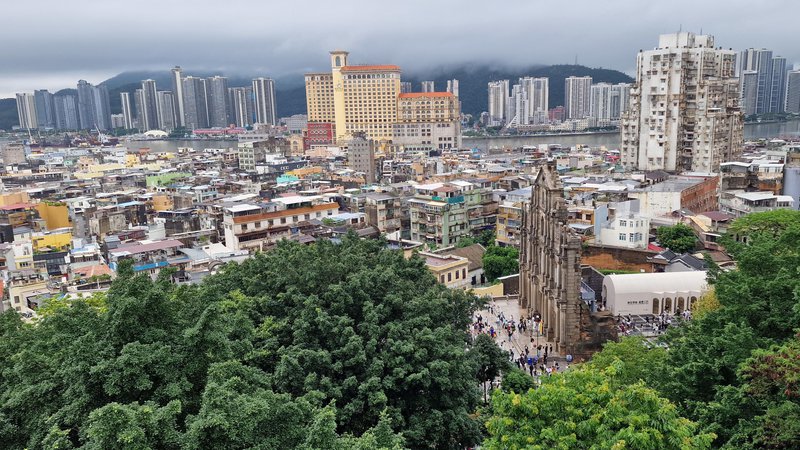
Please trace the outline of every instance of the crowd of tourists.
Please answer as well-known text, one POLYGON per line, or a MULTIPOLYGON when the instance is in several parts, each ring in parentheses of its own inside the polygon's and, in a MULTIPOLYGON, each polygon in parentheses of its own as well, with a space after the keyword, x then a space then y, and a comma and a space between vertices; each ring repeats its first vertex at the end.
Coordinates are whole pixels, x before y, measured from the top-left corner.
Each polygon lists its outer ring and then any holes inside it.
POLYGON ((643 334, 658 335, 663 333, 678 320, 688 321, 692 319, 691 311, 687 309, 679 312, 673 315, 666 311, 656 315, 634 316, 628 315, 623 316, 619 315, 616 318, 619 335, 643 334))
POLYGON ((554 373, 568 369, 568 364, 562 364, 554 359, 553 345, 548 343, 539 344, 538 340, 541 324, 537 318, 521 316, 516 320, 513 314, 508 315, 493 301, 488 304, 486 309, 475 314, 472 326, 472 335, 487 334, 492 337, 499 346, 508 353, 510 362, 533 377, 549 376, 554 373))

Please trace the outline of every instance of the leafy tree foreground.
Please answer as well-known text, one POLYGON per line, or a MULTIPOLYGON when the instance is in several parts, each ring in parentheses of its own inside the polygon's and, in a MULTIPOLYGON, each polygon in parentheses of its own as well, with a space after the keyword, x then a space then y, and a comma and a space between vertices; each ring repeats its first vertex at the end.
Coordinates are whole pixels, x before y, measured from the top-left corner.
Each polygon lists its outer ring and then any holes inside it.
POLYGON ((709 270, 709 281, 713 287, 692 321, 667 331, 661 346, 635 338, 608 345, 591 362, 542 380, 541 386, 508 365, 491 341, 480 337, 471 345, 467 332, 477 300, 470 294, 438 285, 419 258, 405 260, 400 252, 387 250, 383 241, 362 241, 350 235, 338 245, 325 241, 309 246, 286 242, 239 265, 230 265, 198 286, 175 286, 166 271, 155 282, 123 265, 106 296, 68 303, 50 302, 36 324, 26 324, 13 311, 0 315, 0 447, 12 449, 245 449, 384 449, 417 448, 457 449, 475 445, 488 433, 484 446, 493 449, 578 448, 657 449, 661 448, 800 449, 800 211, 755 215, 733 223, 725 244, 737 259, 736 271, 709 270), (505 379, 482 409, 482 387, 500 373, 505 379))
POLYGON ((544 377, 539 389, 529 389, 522 393, 511 392, 505 393, 497 392, 493 397, 494 414, 487 423, 490 437, 486 442, 487 449, 528 449, 535 450, 558 449, 708 449, 715 435, 708 433, 698 433, 696 424, 680 416, 675 406, 641 383, 635 383, 621 388, 615 387, 617 370, 624 370, 624 364, 618 361, 612 366, 603 370, 595 370, 589 367, 580 367, 553 377, 544 377))
POLYGON ((664 347, 637 338, 625 338, 619 343, 607 343, 602 351, 573 373, 546 379, 541 389, 514 396, 510 393, 494 394, 495 414, 489 422, 488 448, 611 448, 686 448, 761 449, 800 449, 800 281, 800 211, 785 210, 750 215, 734 221, 724 239, 725 247, 736 256, 737 268, 731 271, 710 270, 708 278, 713 287, 696 306, 694 318, 687 323, 670 329, 663 338, 664 347), (632 392, 640 392, 634 397, 626 397, 632 392))
POLYGON ((724 239, 726 248, 736 256, 737 268, 731 271, 709 270, 707 279, 713 288, 696 304, 692 321, 670 329, 659 344, 635 337, 625 337, 618 343, 609 343, 587 363, 575 366, 567 373, 545 378, 537 390, 518 377, 504 379, 502 392, 495 391, 492 398, 493 410, 487 422, 488 438, 484 445, 490 449, 663 449, 800 449, 800 275, 800 211, 784 210, 750 215, 734 221, 724 239))
POLYGON ((339 246, 325 241, 309 246, 286 242, 270 253, 255 256, 240 265, 233 264, 196 286, 174 286, 165 270, 155 282, 123 265, 105 299, 51 305, 36 324, 25 324, 13 311, 0 316, 0 440, 3 448, 166 449, 335 449, 462 448, 481 441, 481 423, 473 417, 479 403, 478 362, 469 353, 467 330, 477 301, 473 295, 439 286, 419 258, 404 259, 401 252, 386 250, 383 241, 361 241, 350 235, 339 246))

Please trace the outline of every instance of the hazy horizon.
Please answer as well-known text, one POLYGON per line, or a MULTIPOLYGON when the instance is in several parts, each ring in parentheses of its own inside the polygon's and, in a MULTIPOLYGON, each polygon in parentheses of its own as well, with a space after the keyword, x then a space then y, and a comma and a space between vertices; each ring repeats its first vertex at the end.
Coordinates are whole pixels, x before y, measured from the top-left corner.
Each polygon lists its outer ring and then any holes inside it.
MULTIPOLYGON (((0 76, 0 98, 37 89, 56 90, 74 86, 79 78, 96 84, 124 71, 167 70, 177 64, 190 70, 247 74, 258 73, 275 78, 327 68, 328 51, 338 48, 349 50, 353 63, 393 63, 410 74, 466 65, 495 65, 512 69, 539 65, 572 64, 615 69, 632 75, 638 50, 656 47, 659 35, 680 30, 714 34, 717 46, 738 50, 765 47, 786 58, 789 66, 800 61, 800 50, 789 37, 800 4, 784 0, 756 3, 737 0, 712 4, 682 0, 667 3, 643 4, 634 0, 612 0, 608 2, 575 1, 568 7, 513 0, 498 8, 474 0, 429 2, 412 0, 402 3, 342 1, 334 4, 309 0, 301 11, 286 4, 255 4, 242 0, 221 3, 207 0, 163 2, 143 0, 136 5, 137 11, 147 11, 147 17, 135 13, 126 18, 111 1, 85 0, 80 5, 52 0, 40 0, 36 7, 47 13, 35 17, 35 34, 29 20, 15 20, 0 29, 0 39, 18 44, 4 48, 0 76)), ((6 6, 6 17, 30 17, 30 5, 16 2, 6 6)))
MULTIPOLYGON (((198 68, 188 68, 181 66, 184 76, 192 75, 199 76, 222 75, 230 78, 264 76, 273 78, 276 82, 278 90, 290 77, 294 87, 303 86, 303 74, 309 72, 330 70, 323 66, 306 70, 301 72, 289 73, 276 76, 242 69, 235 71, 218 70, 198 68)), ((149 69, 132 69, 114 73, 107 76, 83 77, 66 80, 60 84, 58 80, 53 79, 50 87, 38 87, 34 89, 47 89, 52 93, 65 89, 76 89, 77 81, 82 79, 96 85, 106 82, 116 77, 139 73, 151 75, 157 73, 168 75, 173 66, 149 69)), ((461 66, 451 65, 413 71, 403 69, 403 75, 412 78, 418 78, 422 76, 437 76, 471 68, 462 64, 461 66)), ((520 71, 556 65, 574 65, 575 61, 562 63, 521 65, 479 64, 471 66, 477 69, 485 68, 489 66, 501 72, 520 71)), ((16 91, 0 98, 13 98, 16 92, 32 92, 33 88, 28 90, 16 91)), ((612 67, 589 67, 599 69, 619 70, 612 67)), ((169 86, 159 86, 159 88, 169 89, 169 86)), ((635 76, 635 72, 625 74, 635 76)), ((584 65, 579 60, 577 65, 584 65)))

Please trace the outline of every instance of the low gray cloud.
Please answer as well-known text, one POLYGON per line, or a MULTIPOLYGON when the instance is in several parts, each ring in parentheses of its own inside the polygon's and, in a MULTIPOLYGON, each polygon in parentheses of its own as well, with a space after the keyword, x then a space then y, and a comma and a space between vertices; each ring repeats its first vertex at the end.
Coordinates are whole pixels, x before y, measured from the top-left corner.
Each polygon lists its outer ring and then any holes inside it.
POLYGON ((327 67, 327 51, 338 48, 350 50, 353 63, 396 63, 409 73, 450 66, 490 64, 517 66, 578 62, 589 66, 613 68, 630 73, 634 71, 637 50, 656 46, 658 34, 684 30, 714 34, 718 45, 727 48, 767 47, 788 58, 789 64, 800 61, 800 51, 792 35, 800 8, 800 2, 784 0, 747 1, 736 0, 648 2, 639 0, 511 1, 496 3, 473 0, 406 0, 398 2, 355 0, 294 2, 227 0, 138 0, 132 3, 115 0, 84 0, 80 2, 36 0, 37 14, 31 16, 31 2, 7 2, 0 34, 0 96, 34 89, 72 87, 80 77, 94 82, 124 70, 167 69, 173 65, 234 73, 265 73, 276 77, 327 67))

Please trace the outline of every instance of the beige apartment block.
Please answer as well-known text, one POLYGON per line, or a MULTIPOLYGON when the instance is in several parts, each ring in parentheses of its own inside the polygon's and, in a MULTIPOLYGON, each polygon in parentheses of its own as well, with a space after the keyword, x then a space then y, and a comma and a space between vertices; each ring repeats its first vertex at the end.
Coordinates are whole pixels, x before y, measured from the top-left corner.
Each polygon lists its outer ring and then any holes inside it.
POLYGON ((395 139, 400 139, 400 145, 423 146, 428 149, 442 149, 457 148, 461 146, 460 107, 457 94, 451 92, 401 93, 401 68, 395 65, 360 65, 350 64, 348 51, 330 51, 331 72, 305 74, 308 124, 333 124, 336 143, 342 144, 362 132, 367 138, 382 144, 395 143, 395 139))
POLYGON ((621 163, 628 170, 662 170, 670 172, 718 172, 721 162, 736 160, 743 150, 743 117, 740 107, 739 81, 735 74, 736 52, 715 47, 714 36, 682 32, 660 36, 658 49, 639 52, 637 59, 637 77, 630 94, 630 108, 621 120, 621 163))
POLYGON ((461 134, 460 107, 458 97, 449 92, 427 92, 425 93, 400 93, 397 102, 397 122, 394 127, 394 144, 412 149, 416 147, 444 150, 454 148, 461 148, 461 134))

